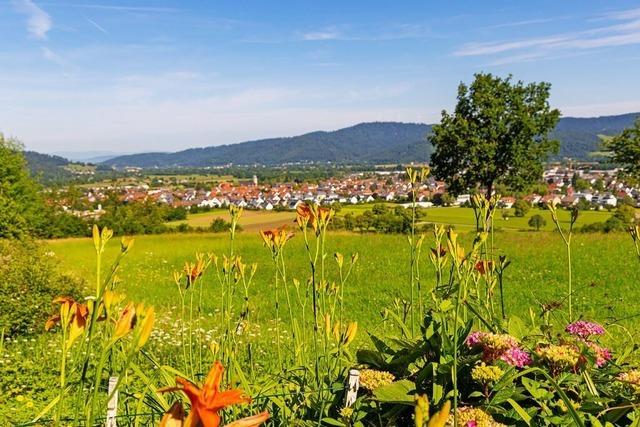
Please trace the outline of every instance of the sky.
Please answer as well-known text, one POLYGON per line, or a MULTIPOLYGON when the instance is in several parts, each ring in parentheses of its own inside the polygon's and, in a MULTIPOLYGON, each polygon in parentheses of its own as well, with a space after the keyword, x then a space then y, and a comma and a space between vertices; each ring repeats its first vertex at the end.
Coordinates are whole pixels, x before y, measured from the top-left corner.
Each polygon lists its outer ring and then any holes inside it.
POLYGON ((368 121, 438 122, 442 110, 455 106, 457 84, 472 81, 474 73, 488 72, 529 82, 546 81, 552 84, 551 104, 567 116, 596 116, 640 111, 640 4, 636 1, 555 0, 549 1, 324 1, 89 0, 0 0, 0 133, 20 139, 27 148, 43 152, 92 151, 120 152, 174 151, 186 148, 234 143, 252 139, 296 135, 315 130, 332 130, 368 121))

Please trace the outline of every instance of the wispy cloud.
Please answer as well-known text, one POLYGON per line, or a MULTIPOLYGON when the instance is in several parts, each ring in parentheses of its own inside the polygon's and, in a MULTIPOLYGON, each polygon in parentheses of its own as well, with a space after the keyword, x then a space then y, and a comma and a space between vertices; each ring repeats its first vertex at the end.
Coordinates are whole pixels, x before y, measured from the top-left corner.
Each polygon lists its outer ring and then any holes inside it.
POLYGON ((99 31, 103 33, 108 35, 110 33, 100 25, 93 20, 89 18, 86 18, 89 23, 99 31))
MULTIPOLYGON (((560 51, 583 50, 620 46, 640 44, 640 9, 633 9, 607 15, 607 20, 622 21, 608 25, 575 32, 560 33, 542 37, 514 40, 510 40, 476 43, 467 43, 452 53, 455 56, 463 57, 508 54, 509 58, 503 58, 505 62, 518 62, 518 57, 523 61, 555 55, 560 51)), ((498 59, 494 63, 500 63, 502 59, 498 59)))
POLYGON ((543 18, 533 19, 518 21, 504 23, 491 26, 487 28, 498 28, 519 27, 553 22, 570 19, 566 15, 561 17, 543 18))
POLYGON ((340 39, 343 35, 337 30, 333 28, 329 29, 325 29, 323 30, 306 32, 301 34, 301 39, 309 41, 316 41, 331 40, 340 39))
POLYGON ((47 33, 51 30, 53 23, 50 15, 30 0, 13 0, 12 3, 17 11, 27 16, 27 30, 34 38, 43 40, 47 38, 47 33))
POLYGON ((433 36, 431 30, 423 25, 404 23, 406 24, 382 25, 372 25, 350 26, 346 25, 340 26, 330 26, 315 30, 304 32, 299 32, 297 39, 307 41, 341 40, 342 41, 383 41, 424 38, 433 36))
POLYGON ((173 13, 178 11, 178 9, 170 7, 152 6, 141 6, 119 5, 102 4, 80 3, 44 3, 42 4, 58 7, 67 7, 89 9, 93 9, 108 10, 126 12, 139 12, 162 13, 173 13))

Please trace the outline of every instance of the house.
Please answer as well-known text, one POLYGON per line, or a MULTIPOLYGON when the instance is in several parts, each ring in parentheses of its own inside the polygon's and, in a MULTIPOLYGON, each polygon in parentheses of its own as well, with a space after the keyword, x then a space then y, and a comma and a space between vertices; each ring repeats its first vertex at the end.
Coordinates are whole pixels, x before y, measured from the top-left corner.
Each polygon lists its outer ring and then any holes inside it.
POLYGON ((506 197, 502 197, 498 203, 499 207, 508 209, 512 208, 516 200, 515 197, 509 196, 504 196, 506 197))

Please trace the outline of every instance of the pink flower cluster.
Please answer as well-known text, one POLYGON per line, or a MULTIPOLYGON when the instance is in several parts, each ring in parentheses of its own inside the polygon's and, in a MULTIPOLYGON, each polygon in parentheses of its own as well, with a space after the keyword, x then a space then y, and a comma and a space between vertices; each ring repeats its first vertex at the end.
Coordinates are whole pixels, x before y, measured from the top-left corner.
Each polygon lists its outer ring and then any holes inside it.
POLYGON ((603 335, 605 332, 604 328, 598 323, 581 320, 578 320, 566 326, 566 332, 579 337, 585 339, 593 335, 603 335))
POLYGON ((470 348, 477 348, 481 349, 483 354, 482 358, 484 362, 490 363, 497 360, 500 360, 510 365, 521 368, 530 364, 531 359, 528 353, 520 347, 516 339, 510 335, 481 332, 477 331, 470 334, 464 343, 470 348))
POLYGON ((587 346, 595 353, 596 359, 595 363, 597 368, 603 367, 607 362, 611 360, 612 356, 611 352, 609 349, 592 342, 586 342, 587 346))

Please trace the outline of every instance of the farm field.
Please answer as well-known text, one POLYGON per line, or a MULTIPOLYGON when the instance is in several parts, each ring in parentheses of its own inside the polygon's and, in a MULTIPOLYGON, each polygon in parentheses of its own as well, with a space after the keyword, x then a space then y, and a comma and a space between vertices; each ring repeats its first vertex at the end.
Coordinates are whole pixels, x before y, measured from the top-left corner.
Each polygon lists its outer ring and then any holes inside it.
MULTIPOLYGON (((262 229, 275 228, 287 224, 292 225, 295 219, 295 212, 290 211, 280 212, 267 211, 245 210, 239 222, 244 231, 251 232, 257 232, 262 229)), ((189 214, 186 220, 172 221, 168 225, 175 226, 185 223, 192 227, 209 227, 214 219, 218 218, 222 218, 226 221, 230 221, 230 215, 227 209, 216 209, 209 212, 205 212, 193 214, 189 214)))
MULTIPOLYGON (((611 326, 613 332, 620 326, 632 327, 628 330, 636 339, 640 331, 636 326, 640 323, 634 302, 638 296, 638 269, 630 238, 625 234, 577 234, 574 238, 574 311, 611 326)), ((383 309, 391 307, 395 299, 408 299, 408 249, 405 236, 393 235, 356 234, 340 232, 330 234, 327 247, 329 254, 338 251, 346 256, 358 251, 360 258, 345 288, 346 306, 353 320, 357 320, 365 331, 378 331, 384 327, 380 314, 383 309)), ((220 256, 228 250, 229 243, 225 234, 201 234, 176 234, 136 237, 134 247, 124 260, 119 276, 122 281, 121 288, 131 299, 155 305, 160 312, 170 313, 176 304, 177 292, 171 273, 181 270, 185 260, 194 260, 196 252, 211 252, 220 256)), ((550 232, 522 232, 507 231, 495 233, 494 241, 497 254, 507 255, 513 262, 505 273, 505 291, 508 313, 529 316, 528 307, 560 300, 566 291, 566 260, 564 247, 558 234, 550 232)), ((245 231, 237 236, 235 244, 245 263, 257 263, 258 267, 250 297, 253 322, 267 325, 274 315, 272 282, 274 270, 268 251, 257 233, 245 231)), ((68 239, 48 242, 49 248, 61 262, 61 268, 92 283, 94 275, 94 254, 91 239, 68 239)), ((290 277, 304 282, 309 274, 302 236, 296 236, 287 244, 285 256, 290 277)), ((214 271, 210 270, 205 277, 205 312, 216 311, 218 296, 214 271)), ((422 257, 421 268, 424 283, 432 283, 433 269, 427 257, 422 257)), ((120 245, 114 238, 109 247, 108 259, 115 255, 120 245)), ((468 246, 473 233, 465 233, 462 238, 468 246)), ((433 246, 430 236, 425 243, 425 249, 433 246)), ((335 271, 333 262, 329 259, 330 273, 335 271)), ((359 338, 366 341, 366 334, 362 333, 359 338)))

